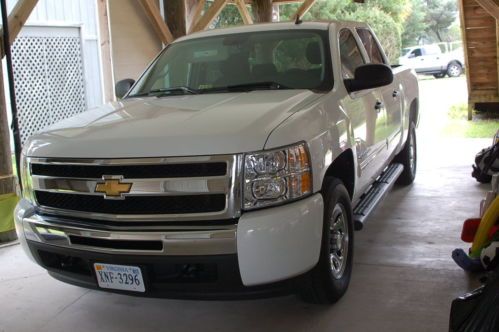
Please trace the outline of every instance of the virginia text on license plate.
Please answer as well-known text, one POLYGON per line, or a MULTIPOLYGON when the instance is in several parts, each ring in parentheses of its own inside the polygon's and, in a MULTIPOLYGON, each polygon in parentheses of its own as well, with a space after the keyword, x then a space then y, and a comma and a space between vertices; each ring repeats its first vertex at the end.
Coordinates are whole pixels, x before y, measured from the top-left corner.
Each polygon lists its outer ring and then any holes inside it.
POLYGON ((140 292, 145 292, 145 287, 140 267, 133 266, 117 265, 109 264, 95 263, 94 267, 96 274, 99 287, 103 288, 121 290, 140 292))

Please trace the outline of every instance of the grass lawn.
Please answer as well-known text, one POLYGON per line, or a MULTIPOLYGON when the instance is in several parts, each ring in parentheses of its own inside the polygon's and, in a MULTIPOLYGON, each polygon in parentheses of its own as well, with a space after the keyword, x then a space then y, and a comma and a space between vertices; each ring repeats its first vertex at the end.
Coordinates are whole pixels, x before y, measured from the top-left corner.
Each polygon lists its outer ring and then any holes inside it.
POLYGON ((445 126, 443 132, 445 136, 473 138, 492 138, 495 133, 499 130, 499 113, 493 114, 475 114, 472 121, 467 120, 467 104, 453 105, 448 113, 448 122, 445 126))

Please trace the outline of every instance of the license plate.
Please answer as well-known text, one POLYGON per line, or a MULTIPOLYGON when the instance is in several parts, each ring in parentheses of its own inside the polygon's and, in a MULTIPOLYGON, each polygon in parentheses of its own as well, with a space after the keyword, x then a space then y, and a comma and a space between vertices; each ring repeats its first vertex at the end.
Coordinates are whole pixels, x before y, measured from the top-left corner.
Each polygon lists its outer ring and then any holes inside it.
POLYGON ((139 292, 145 292, 145 287, 140 267, 132 266, 118 265, 95 263, 94 267, 99 287, 103 288, 121 290, 139 292))

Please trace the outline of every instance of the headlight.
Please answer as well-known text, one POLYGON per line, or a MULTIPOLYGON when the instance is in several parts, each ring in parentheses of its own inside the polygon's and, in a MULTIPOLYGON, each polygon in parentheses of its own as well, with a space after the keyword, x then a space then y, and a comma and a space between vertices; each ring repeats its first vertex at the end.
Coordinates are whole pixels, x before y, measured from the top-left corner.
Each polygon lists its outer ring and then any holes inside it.
POLYGON ((31 174, 29 166, 27 159, 24 155, 25 154, 21 154, 21 173, 22 193, 22 197, 31 202, 34 202, 33 196, 32 183, 31 174))
POLYGON ((246 210, 278 204, 298 199, 312 193, 312 178, 309 159, 309 155, 305 144, 303 143, 297 145, 276 150, 258 152, 245 155, 244 166, 244 207, 246 210))

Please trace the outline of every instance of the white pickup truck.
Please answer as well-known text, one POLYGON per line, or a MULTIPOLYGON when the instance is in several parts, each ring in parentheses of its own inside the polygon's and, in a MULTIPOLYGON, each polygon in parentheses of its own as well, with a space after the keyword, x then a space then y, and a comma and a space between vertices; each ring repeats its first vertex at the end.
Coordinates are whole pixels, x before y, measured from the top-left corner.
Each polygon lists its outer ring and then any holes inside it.
POLYGON ((23 148, 22 176, 23 196, 15 212, 18 235, 27 254, 54 277, 65 282, 85 287, 141 296, 181 298, 226 298, 260 296, 293 291, 312 302, 333 303, 345 293, 351 276, 355 229, 359 229, 393 184, 411 184, 416 174, 416 127, 418 120, 418 87, 415 72, 403 67, 391 68, 376 38, 367 25, 353 22, 304 22, 255 25, 202 32, 178 39, 163 50, 136 82, 125 80, 117 84, 118 95, 128 91, 121 100, 64 121, 30 138, 23 148))
POLYGON ((436 43, 432 45, 416 46, 402 49, 402 55, 399 59, 400 64, 414 69, 419 74, 432 75, 436 78, 443 78, 447 75, 450 77, 458 77, 464 72, 464 55, 462 47, 451 52, 443 53, 441 49, 436 43))

